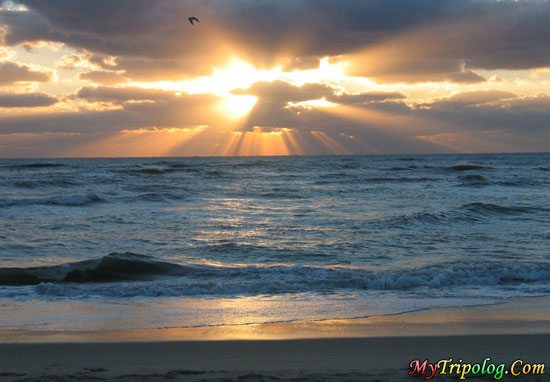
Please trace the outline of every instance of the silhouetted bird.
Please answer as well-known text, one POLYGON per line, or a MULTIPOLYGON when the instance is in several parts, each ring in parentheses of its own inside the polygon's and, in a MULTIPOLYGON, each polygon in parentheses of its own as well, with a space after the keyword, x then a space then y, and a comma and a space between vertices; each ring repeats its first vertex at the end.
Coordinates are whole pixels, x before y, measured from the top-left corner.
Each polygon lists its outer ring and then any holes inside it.
POLYGON ((188 19, 191 24, 194 25, 194 21, 200 22, 198 18, 194 17, 189 17, 188 19))

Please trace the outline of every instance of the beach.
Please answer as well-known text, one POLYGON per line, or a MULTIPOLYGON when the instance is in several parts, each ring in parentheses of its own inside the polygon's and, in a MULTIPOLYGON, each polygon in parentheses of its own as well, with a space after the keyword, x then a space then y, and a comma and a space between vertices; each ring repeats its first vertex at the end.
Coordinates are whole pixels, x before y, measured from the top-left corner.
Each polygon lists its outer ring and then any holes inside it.
POLYGON ((190 381, 389 381, 461 378, 472 380, 543 380, 545 375, 506 375, 516 360, 537 365, 549 360, 550 318, 550 264, 547 259, 548 227, 548 154, 478 154, 474 155, 356 156, 235 158, 165 158, 1 160, 0 173, 4 176, 0 241, 0 380, 5 381, 190 381))
POLYGON ((550 0, 260 0, 0 0, 0 382, 151 381, 281 382, 506 381, 547 381, 550 355, 550 0))
MULTIPOLYGON (((222 327, 145 330, 74 332, 49 332, 17 330, 0 331, 0 377, 6 381, 82 381, 105 380, 130 381, 194 380, 225 380, 380 381, 416 380, 408 374, 411 361, 462 359, 464 363, 481 363, 488 357, 496 364, 506 364, 506 371, 515 360, 543 364, 549 359, 550 351, 547 345, 550 338, 549 297, 517 299, 504 304, 463 308, 438 308, 403 314, 359 319, 297 322, 222 327)), ((513 380, 540 381, 545 375, 518 375, 513 380)), ((460 377, 455 374, 435 375, 436 380, 456 380, 460 377)), ((492 380, 492 376, 466 375, 467 380, 492 380)), ((504 374, 504 380, 513 376, 504 374)))

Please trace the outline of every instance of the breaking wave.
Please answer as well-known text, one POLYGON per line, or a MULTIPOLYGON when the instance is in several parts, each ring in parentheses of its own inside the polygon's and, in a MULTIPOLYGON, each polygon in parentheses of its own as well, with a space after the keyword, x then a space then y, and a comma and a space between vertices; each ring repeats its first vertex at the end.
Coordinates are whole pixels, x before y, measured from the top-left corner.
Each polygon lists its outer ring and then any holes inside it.
POLYGON ((45 267, 19 268, 0 268, 0 279, 5 287, 0 287, 0 295, 15 296, 29 294, 56 297, 93 297, 180 296, 278 294, 303 292, 330 293, 336 290, 410 290, 420 288, 440 288, 456 286, 469 287, 492 286, 504 287, 527 283, 550 282, 550 263, 546 262, 457 262, 442 263, 411 268, 378 270, 337 266, 320 267, 300 265, 230 265, 222 266, 169 263, 152 257, 128 253, 121 254, 115 253, 96 259, 45 267))

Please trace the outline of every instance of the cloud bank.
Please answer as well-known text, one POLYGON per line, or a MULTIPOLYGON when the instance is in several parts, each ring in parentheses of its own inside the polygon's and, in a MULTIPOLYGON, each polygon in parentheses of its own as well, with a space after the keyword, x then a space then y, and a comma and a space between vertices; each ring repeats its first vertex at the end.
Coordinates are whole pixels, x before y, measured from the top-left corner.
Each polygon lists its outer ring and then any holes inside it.
MULTIPOLYGON (((289 0, 284 2, 277 0, 163 0, 21 0, 0 12, 0 135, 33 134, 64 134, 64 148, 71 133, 80 144, 88 137, 132 132, 203 128, 198 136, 210 142, 183 148, 177 155, 199 154, 213 155, 232 134, 280 133, 300 135, 304 153, 316 153, 315 146, 338 153, 494 151, 548 151, 550 97, 545 90, 550 81, 543 73, 550 65, 550 1, 538 0, 513 1, 477 0, 289 0), (234 56, 260 70, 278 68, 278 77, 261 79, 223 92, 208 92, 182 85, 212 74, 234 56), (57 44, 65 50, 49 67, 32 62, 32 56, 5 52, 20 49, 39 52, 37 47, 57 44), (322 77, 322 59, 342 73, 322 77), (186 19, 194 15, 202 21, 193 27, 186 19), (317 80, 306 76, 319 70, 317 80), (253 98, 249 111, 243 107, 253 98), (302 72, 304 80, 296 82, 302 72)), ((3 147, 0 156, 18 155, 15 149, 3 147)))

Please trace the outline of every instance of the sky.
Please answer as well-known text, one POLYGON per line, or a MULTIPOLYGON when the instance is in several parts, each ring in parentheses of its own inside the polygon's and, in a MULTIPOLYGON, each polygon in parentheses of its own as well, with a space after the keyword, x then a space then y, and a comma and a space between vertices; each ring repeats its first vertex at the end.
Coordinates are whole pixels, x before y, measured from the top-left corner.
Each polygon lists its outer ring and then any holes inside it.
POLYGON ((0 157, 101 157, 355 154, 511 152, 550 151, 550 0, 97 0, 0 0, 0 157), (193 15, 201 21, 192 26, 187 19, 193 15))

